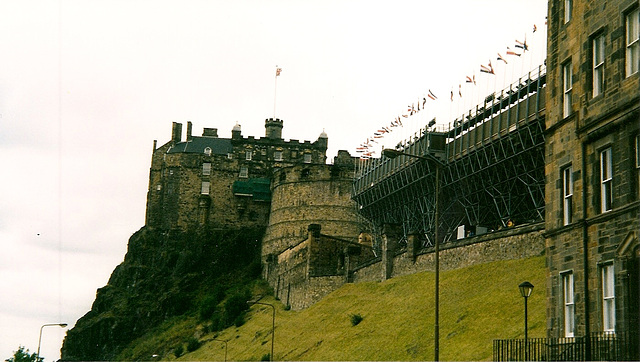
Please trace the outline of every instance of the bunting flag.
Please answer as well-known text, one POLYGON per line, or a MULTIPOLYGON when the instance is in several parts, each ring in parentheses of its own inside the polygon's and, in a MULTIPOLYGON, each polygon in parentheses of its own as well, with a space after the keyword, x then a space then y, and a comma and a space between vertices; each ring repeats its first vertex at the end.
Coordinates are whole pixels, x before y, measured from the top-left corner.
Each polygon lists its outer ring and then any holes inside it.
POLYGON ((490 60, 488 66, 483 65, 479 66, 481 67, 480 71, 486 73, 490 74, 494 74, 495 76, 495 73, 491 63, 491 61, 490 60))
MULTIPOLYGON (((439 98, 428 88, 428 95, 422 97, 422 108, 419 97, 417 103, 412 103, 407 106, 406 111, 401 113, 390 122, 388 126, 382 126, 375 131, 366 141, 356 148, 356 152, 360 153, 360 159, 368 159, 374 157, 375 151, 370 148, 379 143, 378 140, 385 137, 387 133, 391 133, 396 127, 403 127, 402 118, 408 118, 426 109, 427 98, 435 101, 439 98)), ((505 55, 521 57, 524 52, 530 50, 525 33, 524 41, 515 40, 515 47, 522 50, 511 49, 507 46, 505 55)), ((487 65, 480 64, 480 72, 495 75, 495 70, 490 59, 487 65)), ((465 77, 465 83, 476 85, 475 74, 465 77)), ((508 60, 498 52, 496 60, 502 61, 508 65, 508 60)), ((458 95, 462 99, 462 83, 458 84, 458 95)), ((450 101, 454 102, 454 89, 452 85, 450 93, 450 101)), ((276 65, 276 77, 280 76, 282 69, 276 65)), ((538 31, 537 25, 533 24, 532 29, 533 33, 538 31)), ((428 125, 429 128, 435 124, 435 118, 428 125)), ((545 26, 547 26, 547 19, 545 16, 545 26)))
POLYGON ((521 56, 522 55, 513 50, 510 49, 512 48, 507 47, 507 51, 506 54, 509 55, 521 56))
POLYGON ((466 83, 474 83, 472 84, 476 85, 475 75, 474 73, 473 77, 466 76, 466 83))
POLYGON ((528 47, 526 43, 526 38, 525 36, 525 41, 523 42, 518 41, 517 39, 515 40, 516 44, 515 47, 523 49, 523 52, 526 52, 528 49, 528 47))
POLYGON ((276 70, 276 77, 280 76, 282 69, 282 68, 277 67, 276 70))

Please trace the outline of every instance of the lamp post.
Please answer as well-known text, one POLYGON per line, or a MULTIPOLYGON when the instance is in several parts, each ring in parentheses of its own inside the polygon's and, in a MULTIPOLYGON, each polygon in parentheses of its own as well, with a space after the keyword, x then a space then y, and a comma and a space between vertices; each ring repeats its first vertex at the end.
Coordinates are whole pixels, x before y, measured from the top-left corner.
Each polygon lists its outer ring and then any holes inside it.
POLYGON ((256 301, 248 301, 247 304, 252 305, 257 304, 271 307, 273 311, 272 318, 272 331, 271 348, 270 361, 274 361, 274 345, 275 325, 275 308, 273 305, 256 301))
POLYGON ((439 361, 439 268, 439 205, 440 183, 440 168, 444 166, 443 162, 431 154, 427 154, 424 156, 410 154, 395 150, 396 149, 383 149, 382 154, 387 157, 392 159, 402 155, 428 161, 432 161, 436 165, 435 170, 435 213, 434 217, 435 221, 434 239, 435 277, 435 308, 434 339, 434 361, 439 361))
POLYGON ((227 360, 228 341, 220 339, 213 338, 214 342, 215 341, 223 342, 225 345, 225 350, 224 361, 226 362, 227 360))
POLYGON ((531 294, 534 287, 530 282, 526 281, 519 285, 519 288, 521 295, 524 299, 524 334, 525 356, 525 360, 528 360, 528 331, 527 301, 528 298, 531 294))
POLYGON ((65 323, 56 323, 52 324, 45 324, 41 326, 39 336, 38 346, 36 356, 36 362, 38 362, 40 357, 40 351, 42 332, 44 327, 51 326, 58 326, 62 328, 64 328, 68 325, 65 323))

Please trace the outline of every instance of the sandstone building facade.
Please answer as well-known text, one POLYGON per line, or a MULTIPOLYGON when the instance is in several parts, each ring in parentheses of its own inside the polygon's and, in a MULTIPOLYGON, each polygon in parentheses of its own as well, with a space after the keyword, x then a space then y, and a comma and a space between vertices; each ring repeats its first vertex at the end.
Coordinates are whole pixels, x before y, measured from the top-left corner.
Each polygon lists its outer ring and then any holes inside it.
POLYGON ((548 26, 546 146, 545 152, 546 198, 545 233, 548 267, 547 298, 547 327, 549 337, 587 337, 594 333, 629 334, 637 349, 639 318, 639 280, 638 276, 640 252, 638 244, 640 229, 640 74, 639 8, 637 0, 594 1, 580 0, 548 1, 548 26))

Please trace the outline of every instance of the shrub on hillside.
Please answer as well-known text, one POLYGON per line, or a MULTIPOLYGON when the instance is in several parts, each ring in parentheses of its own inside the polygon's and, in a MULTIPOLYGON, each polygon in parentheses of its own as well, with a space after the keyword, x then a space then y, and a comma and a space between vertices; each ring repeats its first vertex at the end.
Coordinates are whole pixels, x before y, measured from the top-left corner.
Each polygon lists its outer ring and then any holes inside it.
POLYGON ((355 326, 359 324, 363 319, 363 317, 359 314, 352 314, 350 317, 351 322, 352 326, 355 326))
POLYGON ((233 324, 238 317, 246 311, 249 307, 247 302, 250 298, 250 294, 248 290, 244 290, 233 295, 226 300, 224 304, 225 318, 226 325, 229 326, 233 324))
POLYGON ((187 350, 188 352, 192 352, 196 350, 201 347, 201 342, 196 338, 195 337, 191 337, 187 342, 187 350))

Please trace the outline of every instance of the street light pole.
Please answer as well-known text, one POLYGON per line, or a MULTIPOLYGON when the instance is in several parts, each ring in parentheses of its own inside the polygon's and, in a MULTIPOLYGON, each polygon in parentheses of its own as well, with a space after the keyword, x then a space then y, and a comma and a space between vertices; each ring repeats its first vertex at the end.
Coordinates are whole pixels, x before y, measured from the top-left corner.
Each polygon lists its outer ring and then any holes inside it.
POLYGON ((58 326, 62 328, 66 327, 68 325, 65 323, 57 323, 53 324, 45 324, 41 326, 39 336, 38 346, 36 356, 36 362, 38 362, 40 357, 40 351, 42 332, 44 327, 51 326, 58 326))
POLYGON ((525 360, 528 360, 528 319, 527 302, 528 298, 531 294, 534 287, 530 282, 526 281, 519 285, 519 288, 521 295, 524 299, 524 336, 525 356, 525 360))
POLYGON ((272 318, 272 333, 271 348, 270 361, 274 361, 274 345, 275 325, 275 307, 271 304, 259 302, 248 301, 247 303, 250 305, 256 304, 263 305, 271 307, 273 311, 272 318))
POLYGON ((435 221, 434 240, 435 276, 435 308, 434 339, 434 361, 439 361, 439 268, 439 243, 439 207, 440 185, 440 170, 444 163, 440 160, 431 154, 426 154, 426 156, 415 155, 406 153, 392 149, 383 149, 382 154, 387 157, 392 159, 402 155, 428 161, 433 161, 435 165, 435 208, 434 217, 435 221))

